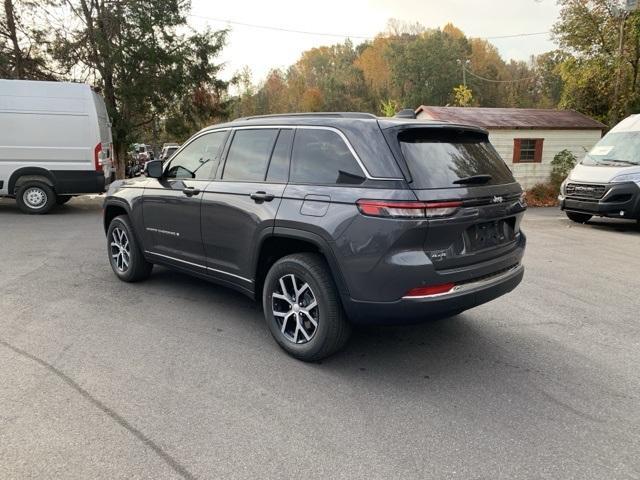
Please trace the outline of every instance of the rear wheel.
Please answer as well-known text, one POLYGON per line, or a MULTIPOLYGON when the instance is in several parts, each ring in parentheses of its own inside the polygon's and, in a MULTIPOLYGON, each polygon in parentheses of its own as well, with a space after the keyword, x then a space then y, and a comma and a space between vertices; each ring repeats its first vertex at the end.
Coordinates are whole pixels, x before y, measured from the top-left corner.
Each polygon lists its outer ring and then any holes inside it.
POLYGON ((107 234, 107 245, 109 254, 109 258, 112 269, 118 278, 127 282, 136 282, 148 278, 154 265, 146 261, 138 244, 133 234, 133 230, 126 215, 121 215, 116 217, 111 222, 107 234))
POLYGON ((568 218, 574 222, 579 223, 585 223, 589 221, 592 217, 592 215, 573 212, 566 211, 568 212, 565 212, 568 218))
POLYGON ((320 255, 309 253, 303 253, 286 256, 276 262, 269 271, 264 282, 263 297, 263 307, 266 322, 276 342, 291 355, 303 361, 317 361, 336 352, 347 342, 351 329, 341 305, 336 287, 327 265, 320 255))
POLYGON ((56 194, 50 186, 42 182, 36 181, 30 181, 19 186, 16 192, 16 201, 21 211, 28 214, 43 214, 49 212, 56 202, 56 194))

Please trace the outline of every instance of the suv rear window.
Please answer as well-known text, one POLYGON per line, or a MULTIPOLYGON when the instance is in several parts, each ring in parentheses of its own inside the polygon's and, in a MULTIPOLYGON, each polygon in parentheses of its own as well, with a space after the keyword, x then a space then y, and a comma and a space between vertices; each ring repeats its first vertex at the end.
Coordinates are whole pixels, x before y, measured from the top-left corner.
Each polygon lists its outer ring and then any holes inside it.
POLYGON ((400 132, 398 136, 400 147, 412 177, 411 187, 418 189, 468 187, 453 182, 464 178, 479 175, 490 175, 491 179, 482 185, 490 185, 505 184, 515 182, 510 170, 483 133, 458 130, 430 129, 411 129, 400 132))

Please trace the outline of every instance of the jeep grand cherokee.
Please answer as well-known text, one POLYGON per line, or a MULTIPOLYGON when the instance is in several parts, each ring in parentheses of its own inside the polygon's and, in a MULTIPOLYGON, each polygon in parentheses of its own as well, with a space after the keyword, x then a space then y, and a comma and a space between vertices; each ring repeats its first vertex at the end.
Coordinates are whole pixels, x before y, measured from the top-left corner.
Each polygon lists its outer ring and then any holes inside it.
POLYGON ((356 113, 274 115, 246 118, 206 128, 189 139, 164 167, 159 160, 148 163, 148 177, 114 182, 105 200, 104 223, 111 268, 122 281, 138 281, 150 276, 153 264, 161 264, 225 285, 261 300, 267 325, 278 344, 294 357, 311 362, 328 356, 345 344, 352 324, 409 322, 456 314, 501 296, 515 288, 523 277, 522 259, 526 240, 519 226, 525 210, 521 188, 488 140, 487 131, 471 126, 397 118, 389 119, 356 113))

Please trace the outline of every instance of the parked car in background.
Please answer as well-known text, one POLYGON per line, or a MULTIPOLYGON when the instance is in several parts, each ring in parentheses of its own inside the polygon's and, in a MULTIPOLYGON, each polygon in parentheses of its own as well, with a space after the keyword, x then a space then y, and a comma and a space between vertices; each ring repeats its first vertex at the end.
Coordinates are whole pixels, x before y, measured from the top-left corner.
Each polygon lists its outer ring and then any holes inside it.
POLYGON ((134 152, 135 154, 135 159, 141 169, 144 165, 144 163, 150 160, 150 156, 148 148, 145 144, 136 144, 134 152))
POLYGON ((103 98, 86 84, 61 82, 10 80, 0 80, 0 195, 15 198, 20 209, 25 213, 40 214, 48 212, 55 204, 63 204, 76 195, 103 192, 111 180, 112 172, 112 138, 109 120, 103 98))
POLYGON ((163 162, 169 159, 180 147, 180 145, 175 143, 168 143, 170 144, 165 143, 163 146, 161 153, 160 152, 159 160, 163 161, 163 162))
POLYGON ((587 153, 580 163, 576 165, 562 185, 559 198, 561 208, 572 221, 583 223, 595 216, 640 220, 640 115, 632 115, 616 125, 587 153))
POLYGON ((149 162, 147 178, 113 182, 105 199, 104 223, 109 261, 116 276, 127 283, 148 278, 154 264, 163 264, 226 285, 261 301, 267 325, 278 344, 296 358, 312 362, 332 354, 346 342, 352 323, 400 323, 456 314, 496 298, 516 288, 523 276, 522 258, 526 241, 520 225, 525 209, 523 191, 489 141, 487 131, 476 127, 406 119, 382 119, 369 114, 346 113, 342 114, 296 114, 253 117, 207 128, 194 135, 164 167, 160 161, 149 162))

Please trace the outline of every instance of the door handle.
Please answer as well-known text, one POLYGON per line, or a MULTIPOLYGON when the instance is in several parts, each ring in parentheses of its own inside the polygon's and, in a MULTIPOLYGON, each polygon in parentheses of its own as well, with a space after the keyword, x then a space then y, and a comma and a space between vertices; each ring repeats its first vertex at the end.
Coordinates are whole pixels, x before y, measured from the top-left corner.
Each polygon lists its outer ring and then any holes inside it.
POLYGON ((250 197, 252 199, 257 203, 268 202, 272 201, 275 197, 273 194, 269 194, 263 191, 258 191, 256 192, 251 194, 250 197))
POLYGON ((194 187, 187 187, 182 190, 182 192, 187 196, 189 197, 200 194, 200 190, 194 187))

